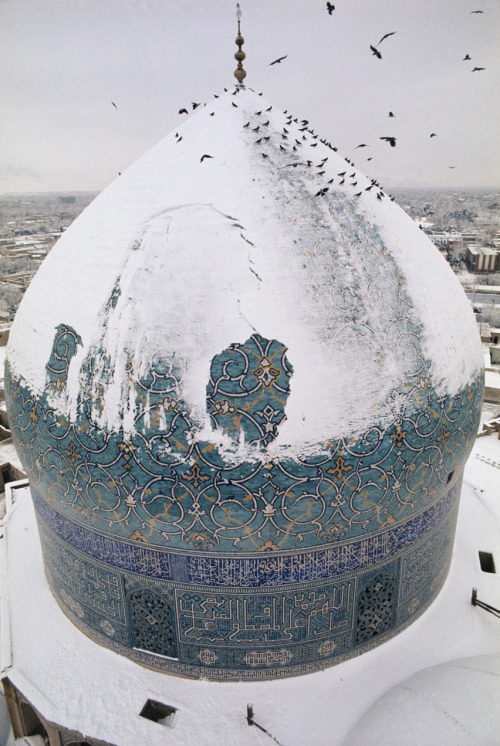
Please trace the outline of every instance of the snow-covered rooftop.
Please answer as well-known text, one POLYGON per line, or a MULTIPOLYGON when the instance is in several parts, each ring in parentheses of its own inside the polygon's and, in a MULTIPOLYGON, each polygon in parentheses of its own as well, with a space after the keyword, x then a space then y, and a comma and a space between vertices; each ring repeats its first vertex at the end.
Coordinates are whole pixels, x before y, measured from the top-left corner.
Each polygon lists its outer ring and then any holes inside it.
POLYGON ((383 191, 315 135, 308 123, 293 120, 250 90, 244 88, 211 101, 143 156, 102 193, 62 236, 30 285, 11 329, 8 357, 15 373, 23 377, 34 394, 42 392, 56 327, 69 324, 83 340, 70 366, 66 399, 59 399, 58 408, 75 413, 82 363, 89 350, 99 347, 112 363, 113 379, 105 385, 101 422, 116 429, 129 403, 126 365, 131 354, 138 368, 145 370, 156 355, 170 355, 183 368, 183 395, 199 428, 206 425, 205 397, 211 359, 231 344, 244 341, 254 332, 285 344, 294 373, 285 421, 275 445, 296 447, 357 433, 387 420, 386 396, 408 376, 415 335, 430 369, 432 384, 439 394, 455 394, 481 369, 481 349, 475 321, 460 285, 429 239, 383 191), (121 293, 103 331, 104 310, 118 279, 121 293))

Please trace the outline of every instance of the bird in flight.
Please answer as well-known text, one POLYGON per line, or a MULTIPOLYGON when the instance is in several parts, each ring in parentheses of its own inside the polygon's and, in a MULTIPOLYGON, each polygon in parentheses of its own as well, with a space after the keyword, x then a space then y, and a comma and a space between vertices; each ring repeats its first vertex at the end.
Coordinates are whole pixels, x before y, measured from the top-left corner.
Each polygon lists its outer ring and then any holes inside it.
POLYGON ((368 145, 363 143, 364 144, 359 144, 359 145, 355 147, 355 149, 360 148, 368 147, 368 145))
POLYGON ((111 101, 112 105, 116 108, 114 109, 117 109, 117 104, 116 106, 115 102, 111 101))
POLYGON ((450 169, 454 169, 456 167, 454 166, 449 166, 450 169))
POLYGON ((471 14, 481 14, 485 11, 481 10, 474 10, 476 11, 471 11, 471 14))
POLYGON ((287 55, 286 55, 277 59, 270 63, 270 66, 283 62, 281 61, 287 58, 287 55))
POLYGON ((396 138, 394 137, 381 137, 378 139, 384 140, 390 143, 391 147, 395 147, 396 145, 396 138))
POLYGON ((395 34, 397 32, 390 32, 386 34, 385 34, 380 40, 377 45, 378 46, 380 45, 382 41, 390 36, 395 34))
POLYGON ((471 60, 471 58, 469 54, 466 54, 464 58, 463 57, 463 61, 470 60, 471 60))
POLYGON ((472 72, 477 71, 485 70, 487 68, 481 67, 474 67, 472 71, 472 72))
POLYGON ((327 10, 330 16, 331 15, 332 15, 333 10, 335 10, 335 6, 329 2, 327 0, 326 7, 327 5, 327 10))
POLYGON ((204 159, 208 158, 212 158, 214 157, 208 154, 203 154, 200 160, 200 163, 204 161, 204 159))
POLYGON ((373 52, 371 53, 377 57, 377 58, 382 59, 382 56, 380 52, 372 45, 370 45, 370 50, 373 52))
POLYGON ((430 138, 438 136, 435 134, 437 133, 431 133, 430 136, 430 138))
POLYGON ((188 113, 187 109, 183 108, 177 113, 181 114, 186 113, 184 114, 188 114, 188 113))

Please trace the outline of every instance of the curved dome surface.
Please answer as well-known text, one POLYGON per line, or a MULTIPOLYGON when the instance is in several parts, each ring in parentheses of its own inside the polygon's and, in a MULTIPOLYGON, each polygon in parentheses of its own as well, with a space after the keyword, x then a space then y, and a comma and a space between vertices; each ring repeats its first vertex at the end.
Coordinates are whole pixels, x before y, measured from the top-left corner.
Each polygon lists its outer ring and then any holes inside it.
POLYGON ((474 318, 458 282, 431 242, 384 192, 303 123, 278 111, 251 90, 237 89, 200 110, 111 184, 64 234, 30 285, 13 325, 8 352, 8 398, 13 437, 31 481, 50 585, 64 610, 92 637, 146 664, 189 675, 254 678, 303 673, 337 661, 387 639, 425 609, 444 582, 451 554, 461 472, 477 428, 482 392, 482 354, 474 318))
POLYGON ((457 746, 461 744, 494 744, 498 739, 498 724, 499 714, 498 697, 500 670, 500 655, 486 655, 459 659, 440 664, 420 671, 389 690, 373 704, 349 733, 345 740, 346 745, 353 746, 371 743, 380 743, 397 746, 417 746, 439 742, 443 746, 457 746))

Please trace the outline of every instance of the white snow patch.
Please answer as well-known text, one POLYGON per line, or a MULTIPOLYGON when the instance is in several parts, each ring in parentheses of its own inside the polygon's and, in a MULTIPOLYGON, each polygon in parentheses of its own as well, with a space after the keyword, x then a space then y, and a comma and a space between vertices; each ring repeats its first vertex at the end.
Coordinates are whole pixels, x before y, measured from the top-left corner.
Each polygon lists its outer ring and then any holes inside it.
POLYGON ((11 330, 8 357, 15 374, 23 377, 34 394, 41 394, 56 327, 63 322, 74 328, 84 342, 71 364, 66 397, 59 397, 59 408, 75 416, 80 367, 87 353, 101 343, 113 362, 113 375, 106 387, 102 423, 132 430, 135 408, 125 367, 131 356, 137 370, 145 370, 156 354, 174 358, 183 374, 181 394, 190 407, 196 427, 204 427, 206 383, 212 357, 232 343, 245 341, 254 331, 288 346, 287 356, 294 369, 286 421, 281 428, 275 447, 294 452, 314 443, 354 434, 388 421, 387 397, 407 376, 413 362, 396 338, 384 338, 383 329, 390 329, 391 299, 398 270, 413 305, 409 318, 421 326, 420 342, 431 365, 432 382, 440 394, 455 394, 481 369, 482 359, 478 332, 467 300, 459 284, 434 246, 395 203, 363 190, 371 182, 332 151, 284 115, 248 89, 228 95, 203 108, 130 167, 84 211, 51 251, 26 293, 11 330), (384 245, 376 272, 386 271, 387 286, 372 287, 366 256, 377 241, 384 245), (363 332, 354 332, 348 321, 350 304, 355 299, 364 306, 363 332), (103 334, 103 310, 119 278, 121 295, 103 334), (341 187, 337 174, 345 170, 356 175, 341 187), (326 198, 314 196, 329 183, 326 198))

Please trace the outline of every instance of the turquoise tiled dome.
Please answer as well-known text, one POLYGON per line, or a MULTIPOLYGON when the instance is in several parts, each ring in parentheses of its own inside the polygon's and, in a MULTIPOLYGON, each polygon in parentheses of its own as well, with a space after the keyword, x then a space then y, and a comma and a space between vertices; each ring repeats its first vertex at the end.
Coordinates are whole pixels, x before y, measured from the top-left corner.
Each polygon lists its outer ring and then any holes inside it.
POLYGON ((30 480, 50 587, 65 613, 93 639, 145 665, 183 675, 253 679, 302 674, 342 661, 390 638, 423 612, 442 587, 450 564, 463 467, 477 430, 482 394, 481 350, 473 316, 456 279, 426 237, 385 194, 303 124, 275 110, 250 90, 238 89, 204 108, 136 163, 97 198, 58 242, 29 288, 13 326, 7 362, 7 395, 13 438, 30 480))

